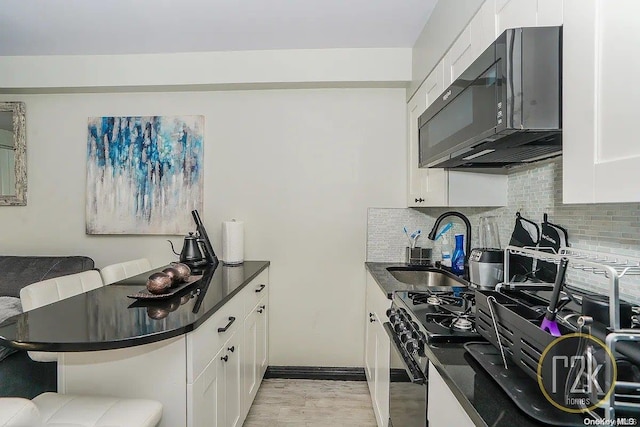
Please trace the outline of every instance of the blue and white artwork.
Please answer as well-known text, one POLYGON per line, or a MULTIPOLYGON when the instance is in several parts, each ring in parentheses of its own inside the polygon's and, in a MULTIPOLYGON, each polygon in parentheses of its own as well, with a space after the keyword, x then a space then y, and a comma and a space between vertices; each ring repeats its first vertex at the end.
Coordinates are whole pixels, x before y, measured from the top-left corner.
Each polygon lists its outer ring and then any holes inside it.
POLYGON ((203 187, 203 148, 204 116, 150 116, 146 117, 94 117, 88 119, 87 165, 86 234, 184 234, 194 228, 191 211, 195 209, 202 210, 203 187))

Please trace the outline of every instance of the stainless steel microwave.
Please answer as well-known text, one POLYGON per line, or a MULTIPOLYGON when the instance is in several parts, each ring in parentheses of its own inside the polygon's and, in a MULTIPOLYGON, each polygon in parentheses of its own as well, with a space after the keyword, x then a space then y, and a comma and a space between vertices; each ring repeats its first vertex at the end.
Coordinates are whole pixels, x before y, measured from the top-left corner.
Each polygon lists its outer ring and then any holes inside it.
POLYGON ((516 164, 527 163, 560 155, 562 150, 561 133, 561 56, 562 34, 561 27, 512 28, 507 30, 468 67, 418 119, 419 138, 419 167, 456 168, 501 168, 516 164))

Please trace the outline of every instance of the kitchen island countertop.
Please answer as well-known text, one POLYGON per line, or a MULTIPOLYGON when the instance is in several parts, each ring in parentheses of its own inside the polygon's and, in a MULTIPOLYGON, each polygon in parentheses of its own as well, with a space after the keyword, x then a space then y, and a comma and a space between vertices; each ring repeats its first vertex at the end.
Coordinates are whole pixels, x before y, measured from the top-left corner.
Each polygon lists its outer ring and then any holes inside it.
POLYGON ((164 340, 191 332, 213 315, 269 265, 269 261, 246 261, 239 266, 226 266, 221 263, 215 267, 210 267, 202 272, 202 278, 178 292, 171 298, 160 300, 138 300, 127 297, 145 289, 147 279, 152 272, 162 271, 163 267, 32 310, 10 318, 0 324, 0 343, 6 346, 31 351, 71 352, 105 350, 131 347, 164 340))

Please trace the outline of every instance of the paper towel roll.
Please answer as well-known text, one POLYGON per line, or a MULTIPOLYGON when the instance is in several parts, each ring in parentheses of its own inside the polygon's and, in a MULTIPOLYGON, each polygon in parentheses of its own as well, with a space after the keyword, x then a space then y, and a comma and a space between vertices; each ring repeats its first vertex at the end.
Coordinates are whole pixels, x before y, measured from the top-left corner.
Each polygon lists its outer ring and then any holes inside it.
POLYGON ((244 229, 243 222, 241 221, 232 220, 223 222, 222 227, 222 261, 226 264, 241 264, 244 260, 244 229))

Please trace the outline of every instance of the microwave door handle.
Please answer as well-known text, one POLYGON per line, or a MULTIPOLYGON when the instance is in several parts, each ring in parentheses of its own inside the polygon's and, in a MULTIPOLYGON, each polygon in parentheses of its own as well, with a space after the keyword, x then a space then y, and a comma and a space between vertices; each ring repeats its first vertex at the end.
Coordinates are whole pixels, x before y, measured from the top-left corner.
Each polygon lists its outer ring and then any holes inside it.
POLYGON ((428 381, 415 362, 411 358, 404 349, 399 339, 391 327, 390 322, 385 322, 383 326, 390 340, 392 346, 398 353, 401 359, 404 368, 412 383, 422 385, 428 381))

